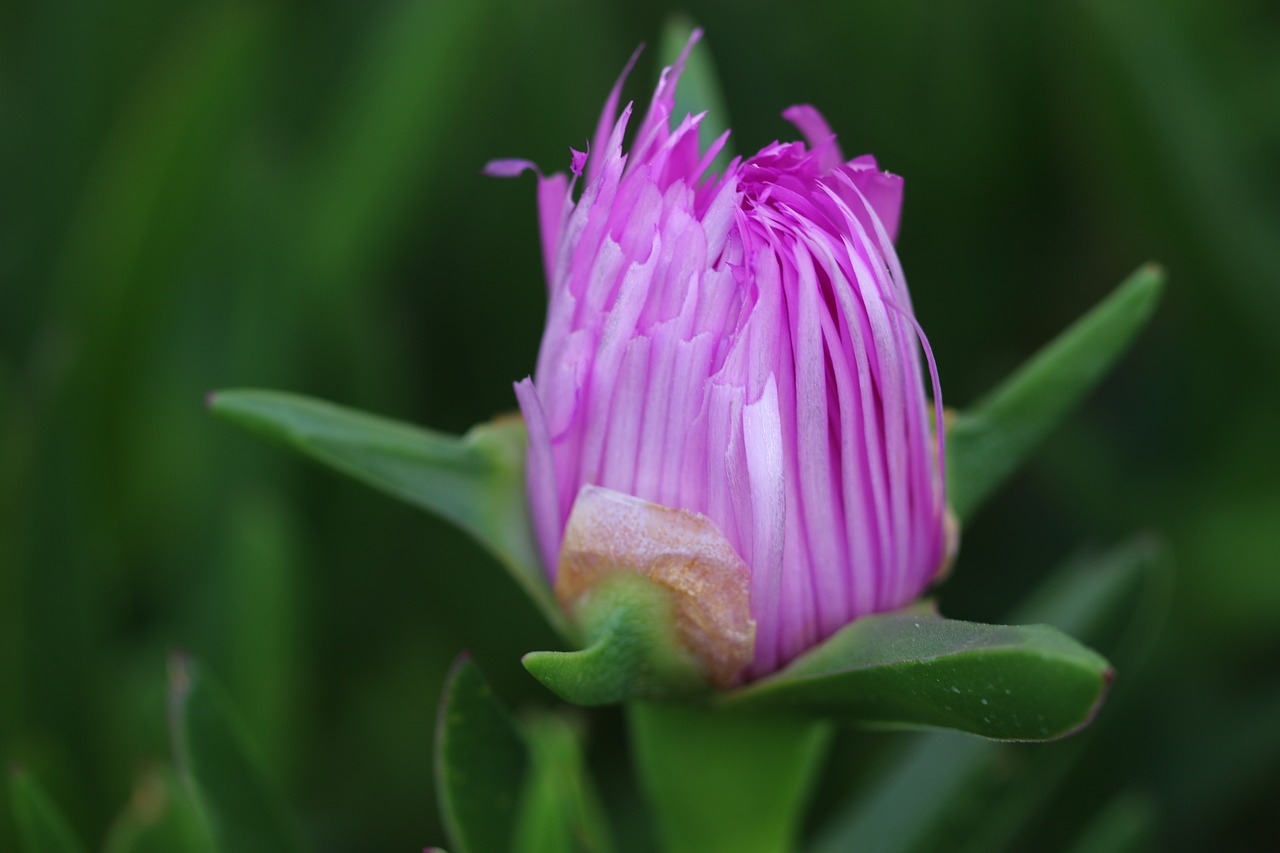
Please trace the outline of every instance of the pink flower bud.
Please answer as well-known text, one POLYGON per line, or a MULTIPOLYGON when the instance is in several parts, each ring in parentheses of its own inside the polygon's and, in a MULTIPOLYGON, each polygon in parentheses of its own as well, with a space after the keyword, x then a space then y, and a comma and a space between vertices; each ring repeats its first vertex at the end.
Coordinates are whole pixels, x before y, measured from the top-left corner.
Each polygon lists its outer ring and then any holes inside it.
MULTIPOLYGON (((515 386, 529 434, 528 486, 534 526, 547 571, 554 583, 570 515, 583 488, 598 487, 708 518, 749 570, 749 609, 755 626, 753 654, 741 677, 768 674, 857 617, 905 606, 931 583, 947 555, 942 440, 936 373, 893 246, 899 222, 903 181, 879 169, 871 155, 845 161, 833 133, 815 108, 797 105, 784 113, 807 141, 770 144, 749 159, 734 159, 722 174, 707 173, 728 134, 703 151, 697 138, 701 116, 684 116, 672 130, 675 89, 684 58, 663 74, 647 112, 624 150, 632 106, 617 115, 624 73, 611 92, 585 159, 574 151, 573 175, 539 176, 538 206, 549 291, 548 315, 535 375, 515 386), (926 400, 922 348, 933 379, 935 411, 926 400)), ((513 174, 529 164, 500 160, 492 173, 513 174)))

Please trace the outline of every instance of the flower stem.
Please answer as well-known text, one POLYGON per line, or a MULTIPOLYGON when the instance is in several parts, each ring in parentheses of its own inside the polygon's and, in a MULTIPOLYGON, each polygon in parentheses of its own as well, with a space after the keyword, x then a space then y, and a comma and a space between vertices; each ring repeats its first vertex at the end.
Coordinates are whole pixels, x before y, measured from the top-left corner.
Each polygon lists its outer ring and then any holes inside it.
POLYGON ((627 707, 632 747, 642 787, 654 812, 662 849, 670 853, 688 853, 725 850, 740 853, 782 853, 796 849, 796 836, 813 783, 830 738, 831 724, 787 715, 762 715, 687 706, 634 702, 627 707))

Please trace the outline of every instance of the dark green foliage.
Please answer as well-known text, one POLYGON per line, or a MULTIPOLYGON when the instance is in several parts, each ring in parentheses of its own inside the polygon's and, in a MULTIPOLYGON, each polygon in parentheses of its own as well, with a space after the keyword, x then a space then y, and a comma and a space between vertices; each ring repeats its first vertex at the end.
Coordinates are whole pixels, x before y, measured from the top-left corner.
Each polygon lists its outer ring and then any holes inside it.
POLYGON ((456 662, 445 685, 436 731, 434 763, 441 813, 454 850, 463 853, 510 849, 515 838, 516 810, 529 763, 527 747, 516 727, 473 662, 464 656, 456 662))
MULTIPOLYGON (((637 42, 654 40, 672 6, 557 0, 518 4, 386 0, 361 4, 49 0, 0 10, 0 526, 0 758, 27 767, 89 850, 121 834, 139 791, 174 791, 165 732, 164 659, 179 646, 220 673, 310 849, 418 849, 445 839, 433 802, 431 721, 451 660, 467 646, 512 708, 550 701, 518 659, 558 640, 486 552, 446 525, 255 442, 208 416, 200 400, 213 387, 285 388, 456 434, 515 407, 509 384, 532 370, 544 307, 531 180, 498 183, 477 175, 490 157, 528 156, 554 172, 591 132, 606 91, 637 42)), ((1280 20, 1265 2, 861 3, 684 4, 708 32, 741 154, 792 133, 776 114, 800 100, 823 109, 850 156, 870 151, 908 182, 900 248, 918 314, 937 355, 947 404, 974 401, 1150 257, 1169 270, 1169 290, 1149 332, 964 533, 960 561, 938 597, 949 617, 999 622, 1078 541, 1117 541, 1142 528, 1164 532, 1177 571, 1171 608, 1140 670, 1079 630, 1118 666, 1116 687, 1078 757, 1061 763, 1053 784, 1025 782, 1030 749, 1072 751, 1078 738, 1042 747, 1000 746, 992 790, 1038 801, 1011 836, 994 831, 1005 813, 984 804, 947 812, 988 817, 990 848, 1038 849, 1062 839, 1090 850, 1137 827, 1157 850, 1265 849, 1274 841, 1280 662, 1277 402, 1280 164, 1280 20)), ((811 817, 818 826, 907 735, 839 734, 833 747, 828 795, 811 817)), ((609 727, 588 732, 601 779, 619 777, 609 727)), ((655 67, 647 51, 626 91, 643 102, 655 67)), ((0 809, 0 850, 21 849, 13 812, 0 809)), ((175 794, 174 832, 194 820, 175 794)))

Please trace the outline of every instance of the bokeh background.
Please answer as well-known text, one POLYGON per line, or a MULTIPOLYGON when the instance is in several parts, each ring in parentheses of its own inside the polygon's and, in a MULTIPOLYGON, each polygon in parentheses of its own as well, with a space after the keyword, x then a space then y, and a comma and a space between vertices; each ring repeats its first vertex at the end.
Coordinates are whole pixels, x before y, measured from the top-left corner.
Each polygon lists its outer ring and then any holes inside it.
MULTIPOLYGON (((447 526, 238 432, 203 411, 204 393, 228 385, 285 388, 454 432, 515 407, 510 384, 532 369, 544 307, 531 178, 503 182, 479 176, 486 159, 519 155, 560 171, 591 131, 608 88, 637 43, 656 40, 673 3, 625 5, 583 0, 319 0, 307 3, 41 0, 0 5, 0 758, 27 768, 94 850, 147 766, 169 760, 163 708, 168 652, 183 648, 221 675, 283 797, 316 850, 416 849, 443 841, 430 775, 436 698, 451 658, 466 647, 515 708, 553 704, 518 664, 521 653, 556 641, 486 553, 447 526)), ((1280 391, 1280 7, 1269 0, 1065 0, 1061 2, 689 2, 718 64, 740 151, 792 134, 778 113, 796 101, 820 106, 851 155, 870 151, 908 182, 900 252, 952 406, 971 401, 1148 258, 1165 264, 1171 283, 1157 317, 1120 368, 967 531, 960 561, 940 600, 955 618, 1000 620, 1063 559, 1146 532, 1165 545, 1172 591, 1147 651, 1079 750, 1081 759, 1002 841, 1006 849, 1062 849, 1110 801, 1150 849, 1280 850, 1280 391)), ((836 747, 814 824, 872 786, 868 768, 908 736, 850 733, 836 747)), ((642 848, 644 816, 628 791, 616 712, 590 718, 590 759, 642 848)), ((647 50, 627 92, 646 100, 657 67, 647 50)), ((0 850, 15 846, 11 816, 0 808, 0 850)))

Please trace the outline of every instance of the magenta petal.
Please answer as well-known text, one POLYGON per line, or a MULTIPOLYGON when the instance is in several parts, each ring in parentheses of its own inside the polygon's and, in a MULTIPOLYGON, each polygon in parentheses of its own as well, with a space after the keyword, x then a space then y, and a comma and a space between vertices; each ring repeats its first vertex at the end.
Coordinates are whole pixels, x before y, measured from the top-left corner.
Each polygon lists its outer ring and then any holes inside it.
POLYGON ((556 249, 564 223, 571 208, 569 196, 570 186, 568 178, 562 174, 556 174, 549 177, 539 179, 538 194, 539 227, 543 252, 545 273, 549 284, 553 280, 556 249))
POLYGON ((891 242, 896 242, 900 223, 904 183, 902 177, 881 171, 875 167, 874 158, 866 158, 871 160, 870 168, 849 170, 849 175, 853 183, 881 222, 891 242))
POLYGON ((587 165, 587 177, 589 182, 594 182, 601 172, 603 160, 608 157, 611 149, 610 136, 614 127, 621 95, 621 89, 643 50, 643 44, 635 50, 616 81, 607 99, 589 148, 589 152, 595 152, 595 156, 589 157, 587 165))
POLYGON ((818 170, 824 174, 843 164, 843 156, 834 133, 825 119, 817 109, 809 105, 793 105, 781 114, 801 131, 818 161, 818 170))
POLYGON ((527 378, 515 385, 516 394, 526 425, 528 441, 527 489, 535 534, 540 546, 544 563, 554 584, 556 567, 558 563, 559 543, 563 527, 557 496, 556 472, 551 453, 551 444, 541 406, 532 381, 527 378))
MULTIPOLYGON (((767 620, 780 622, 778 610, 782 591, 782 564, 786 516, 784 455, 775 379, 770 375, 760 399, 746 406, 743 412, 743 431, 752 514, 754 546, 748 562, 752 570, 752 604, 759 626, 767 620)), ((779 652, 778 648, 763 648, 758 644, 753 670, 758 674, 774 669, 779 652)))

